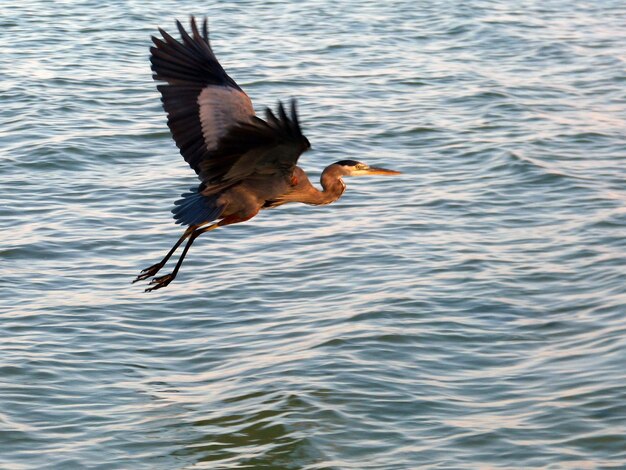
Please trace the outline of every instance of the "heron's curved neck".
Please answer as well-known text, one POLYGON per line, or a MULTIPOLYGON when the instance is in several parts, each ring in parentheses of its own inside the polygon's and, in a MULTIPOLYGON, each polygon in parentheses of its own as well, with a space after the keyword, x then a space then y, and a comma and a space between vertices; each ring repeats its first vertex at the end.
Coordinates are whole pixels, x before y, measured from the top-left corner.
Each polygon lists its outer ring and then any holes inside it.
POLYGON ((322 205, 331 203, 339 199, 345 190, 346 187, 342 179, 343 174, 341 172, 341 168, 339 168, 335 165, 331 165, 322 172, 320 181, 323 191, 317 191, 316 201, 315 205, 322 205))

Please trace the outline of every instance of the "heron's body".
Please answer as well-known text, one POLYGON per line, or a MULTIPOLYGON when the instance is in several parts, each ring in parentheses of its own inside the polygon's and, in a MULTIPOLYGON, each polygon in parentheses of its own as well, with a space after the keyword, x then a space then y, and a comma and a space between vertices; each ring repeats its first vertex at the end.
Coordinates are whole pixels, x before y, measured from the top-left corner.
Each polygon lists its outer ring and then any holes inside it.
POLYGON ((152 279, 153 290, 166 286, 174 279, 193 241, 201 234, 219 227, 248 220, 262 210, 293 202, 317 205, 328 204, 340 198, 346 188, 341 177, 368 174, 398 174, 394 171, 370 167, 360 162, 346 160, 329 165, 321 175, 321 191, 312 185, 305 172, 296 163, 301 154, 311 147, 301 130, 294 100, 288 113, 280 102, 276 114, 267 108, 265 121, 256 116, 250 98, 226 73, 217 60, 210 47, 206 19, 201 34, 193 17, 191 23, 191 36, 176 22, 183 41, 177 41, 164 31, 159 29, 164 39, 152 38, 156 46, 151 48, 151 60, 155 80, 167 83, 158 86, 168 118, 168 125, 183 157, 197 174, 201 182, 199 186, 182 195, 172 212, 177 222, 189 227, 162 261, 142 271, 135 281, 154 276, 165 264, 180 245, 187 239, 187 243, 173 273, 152 279))

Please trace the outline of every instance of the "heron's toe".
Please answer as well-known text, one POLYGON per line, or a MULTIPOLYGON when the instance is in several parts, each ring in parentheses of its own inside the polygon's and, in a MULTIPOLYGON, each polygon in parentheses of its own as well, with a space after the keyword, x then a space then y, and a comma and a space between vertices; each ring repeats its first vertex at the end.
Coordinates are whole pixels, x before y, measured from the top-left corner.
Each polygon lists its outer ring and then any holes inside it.
POLYGON ((152 279, 150 282, 151 287, 145 289, 145 292, 150 292, 167 286, 175 278, 171 273, 166 275, 152 279))
POLYGON ((148 273, 161 268, 162 266, 161 262, 156 264, 142 270, 141 273, 148 273))
POLYGON ((139 281, 144 280, 157 274, 159 270, 163 267, 163 264, 159 263, 156 264, 142 270, 141 273, 131 282, 135 283, 139 281))
POLYGON ((150 278, 150 274, 139 274, 132 282, 133 284, 137 282, 148 278, 149 276, 150 278))

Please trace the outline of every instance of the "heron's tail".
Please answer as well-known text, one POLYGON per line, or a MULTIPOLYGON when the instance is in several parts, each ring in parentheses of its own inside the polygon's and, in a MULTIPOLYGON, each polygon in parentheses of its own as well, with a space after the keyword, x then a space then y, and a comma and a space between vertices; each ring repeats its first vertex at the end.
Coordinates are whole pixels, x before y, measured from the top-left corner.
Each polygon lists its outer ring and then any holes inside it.
POLYGON ((177 224, 194 225, 211 222, 219 217, 224 209, 217 204, 217 196, 205 196, 200 193, 198 188, 190 188, 191 192, 182 194, 180 199, 175 202, 175 206, 172 210, 177 224))

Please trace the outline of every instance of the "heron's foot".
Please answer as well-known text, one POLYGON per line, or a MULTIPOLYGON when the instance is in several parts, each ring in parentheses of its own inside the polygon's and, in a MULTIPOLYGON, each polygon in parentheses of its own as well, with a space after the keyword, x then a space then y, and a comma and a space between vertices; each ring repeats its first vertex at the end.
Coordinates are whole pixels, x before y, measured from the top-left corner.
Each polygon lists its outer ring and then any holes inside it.
POLYGON ((147 279, 147 278, 155 276, 158 272, 164 265, 163 263, 158 263, 142 270, 140 274, 131 283, 135 283, 139 281, 147 279))
POLYGON ((167 286, 175 277, 173 273, 169 274, 155 278, 150 281, 150 285, 154 285, 146 289, 145 288, 145 292, 150 292, 167 286))

